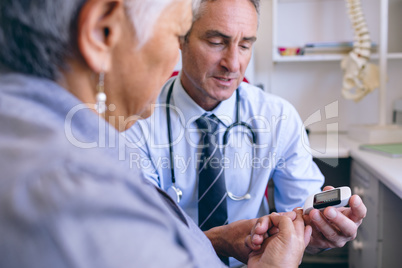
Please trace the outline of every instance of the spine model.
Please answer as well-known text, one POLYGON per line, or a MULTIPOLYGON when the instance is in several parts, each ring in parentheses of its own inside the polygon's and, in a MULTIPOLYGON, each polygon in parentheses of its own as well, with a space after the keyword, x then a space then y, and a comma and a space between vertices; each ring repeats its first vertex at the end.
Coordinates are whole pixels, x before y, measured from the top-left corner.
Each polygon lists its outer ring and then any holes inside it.
POLYGON ((376 65, 369 63, 371 52, 371 41, 369 31, 364 16, 360 0, 346 0, 349 15, 354 31, 354 35, 353 50, 341 61, 341 67, 344 72, 342 90, 343 97, 358 102, 365 96, 379 86, 379 71, 376 65))

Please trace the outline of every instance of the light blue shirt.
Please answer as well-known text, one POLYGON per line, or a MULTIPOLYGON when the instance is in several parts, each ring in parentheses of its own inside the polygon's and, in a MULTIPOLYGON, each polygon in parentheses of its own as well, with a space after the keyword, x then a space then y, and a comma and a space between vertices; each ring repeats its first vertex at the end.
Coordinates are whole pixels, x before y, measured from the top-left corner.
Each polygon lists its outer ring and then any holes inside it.
POLYGON ((192 220, 163 192, 144 180, 140 170, 134 167, 130 170, 128 161, 119 158, 134 151, 125 147, 124 138, 111 126, 68 92, 53 82, 18 74, 0 74, 0 264, 1 268, 32 268, 95 267, 99 268, 134 267, 223 267, 210 242, 192 220))
MULTIPOLYGON (((289 211, 296 207, 303 205, 305 199, 311 194, 319 191, 324 181, 323 175, 313 161, 308 145, 308 139, 302 121, 292 105, 279 97, 265 93, 258 88, 243 82, 239 87, 240 101, 239 107, 240 120, 250 125, 256 136, 256 148, 253 156, 250 130, 242 134, 243 128, 236 127, 230 131, 228 148, 226 146, 224 159, 221 164, 225 167, 225 179, 228 192, 241 196, 249 192, 251 199, 238 201, 227 198, 229 222, 258 217, 269 213, 267 201, 264 195, 269 179, 273 179, 275 184, 275 204, 278 211, 289 211)), ((131 165, 142 169, 147 179, 174 196, 172 189, 172 181, 170 168, 168 130, 166 110, 166 97, 170 86, 174 82, 170 103, 174 169, 177 187, 182 190, 183 196, 179 205, 198 223, 198 217, 198 172, 201 134, 197 130, 195 120, 205 113, 217 115, 219 122, 219 144, 222 144, 223 135, 229 126, 236 121, 237 105, 235 93, 228 99, 220 103, 214 110, 207 112, 194 102, 181 85, 180 76, 168 81, 163 88, 152 116, 140 122, 124 133, 132 142, 131 147, 139 147, 140 151, 130 155, 131 165)))

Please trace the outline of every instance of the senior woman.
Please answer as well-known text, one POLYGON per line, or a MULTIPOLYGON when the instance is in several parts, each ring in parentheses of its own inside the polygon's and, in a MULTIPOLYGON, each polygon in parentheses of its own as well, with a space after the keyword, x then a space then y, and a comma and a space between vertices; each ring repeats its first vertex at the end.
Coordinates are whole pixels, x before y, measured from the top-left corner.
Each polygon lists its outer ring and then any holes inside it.
MULTIPOLYGON (((117 133, 125 130, 140 117, 148 117, 152 112, 152 105, 178 58, 178 38, 186 33, 192 23, 191 0, 18 0, 1 0, 0 8, 0 171, 0 267, 193 267, 219 267, 223 265, 217 257, 209 240, 166 194, 143 182, 140 169, 130 170, 129 161, 130 148, 125 148, 123 137, 117 133)), ((304 236, 309 237, 310 228, 305 228, 300 213, 288 216, 273 215, 260 219, 246 240, 251 252, 248 259, 250 267, 297 267, 305 246, 304 236), (277 234, 263 240, 271 226, 280 230, 277 234)))

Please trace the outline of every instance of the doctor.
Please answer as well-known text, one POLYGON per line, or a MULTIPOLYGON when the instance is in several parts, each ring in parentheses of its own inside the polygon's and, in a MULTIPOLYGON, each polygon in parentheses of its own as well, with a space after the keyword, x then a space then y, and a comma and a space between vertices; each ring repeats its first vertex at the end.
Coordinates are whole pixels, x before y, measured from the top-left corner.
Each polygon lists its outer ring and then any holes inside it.
MULTIPOLYGON (((150 181, 168 192, 205 232, 212 242, 217 252, 227 256, 223 245, 230 245, 236 237, 225 237, 213 227, 243 219, 251 219, 270 213, 264 193, 269 179, 273 179, 275 186, 275 203, 278 211, 289 211, 303 204, 308 195, 319 191, 325 179, 313 161, 310 153, 303 145, 302 141, 306 134, 301 120, 293 106, 279 97, 265 93, 258 88, 242 82, 246 68, 250 60, 258 28, 259 0, 204 0, 199 13, 195 15, 192 27, 188 34, 181 39, 182 59, 183 68, 178 77, 170 79, 163 88, 152 117, 137 124, 126 132, 128 139, 141 149, 141 153, 130 155, 131 166, 140 167, 150 181)), ((365 215, 366 208, 358 196, 353 196, 350 203, 351 208, 339 209, 328 208, 323 214, 314 209, 304 221, 314 227, 311 241, 307 249, 308 253, 317 253, 327 248, 341 247, 356 236, 357 229, 365 215)), ((236 265, 235 260, 231 260, 231 266, 236 265)))

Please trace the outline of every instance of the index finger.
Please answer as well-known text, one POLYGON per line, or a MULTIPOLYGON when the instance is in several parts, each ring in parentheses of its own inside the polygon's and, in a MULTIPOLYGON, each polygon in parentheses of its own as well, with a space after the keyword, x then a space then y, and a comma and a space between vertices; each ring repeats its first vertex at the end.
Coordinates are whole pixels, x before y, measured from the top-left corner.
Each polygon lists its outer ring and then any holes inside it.
POLYGON ((292 219, 288 217, 280 215, 276 214, 278 215, 270 215, 270 219, 274 227, 278 227, 279 231, 287 234, 290 233, 294 233, 295 231, 294 225, 292 219))
POLYGON ((303 210, 301 209, 297 209, 293 210, 296 212, 296 220, 295 218, 294 223, 296 231, 300 234, 300 233, 304 232, 305 224, 304 225, 303 214, 303 210))
POLYGON ((297 209, 297 208, 293 211, 295 211, 297 215, 295 221, 294 219, 294 223, 297 234, 301 236, 302 234, 304 237, 305 246, 306 248, 309 243, 311 238, 312 231, 312 227, 309 225, 305 225, 303 214, 303 210, 301 209, 297 209))
POLYGON ((260 249, 263 242, 268 235, 267 233, 272 226, 271 220, 270 219, 270 215, 267 215, 262 217, 258 218, 255 224, 252 228, 250 233, 251 234, 246 237, 245 243, 246 241, 246 246, 255 251, 260 249))
POLYGON ((272 223, 271 218, 273 216, 284 216, 289 217, 292 221, 296 218, 296 214, 292 211, 284 213, 272 213, 272 214, 261 217, 258 219, 255 225, 252 229, 251 234, 257 234, 261 235, 267 232, 272 228, 277 226, 276 224, 272 223))

